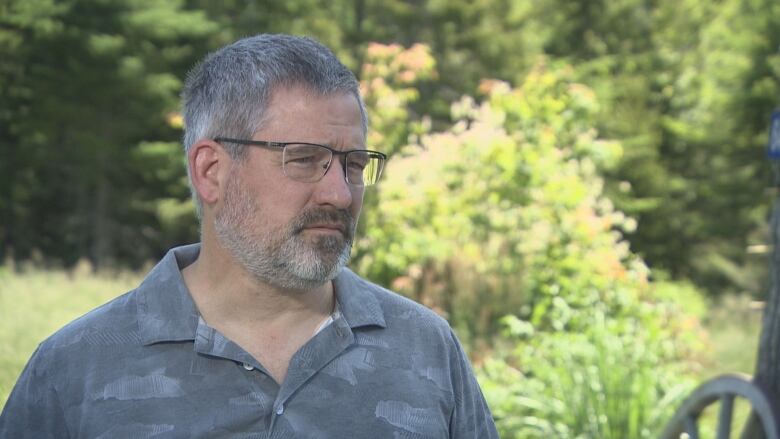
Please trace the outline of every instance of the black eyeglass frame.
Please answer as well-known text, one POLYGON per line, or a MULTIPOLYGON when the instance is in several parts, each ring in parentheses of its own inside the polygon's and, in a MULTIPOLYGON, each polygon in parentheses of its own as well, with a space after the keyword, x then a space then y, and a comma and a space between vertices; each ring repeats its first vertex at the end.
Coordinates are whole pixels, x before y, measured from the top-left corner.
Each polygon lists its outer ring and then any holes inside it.
MULTIPOLYGON (((320 147, 330 151, 332 156, 345 156, 342 164, 345 180, 350 184, 357 186, 370 186, 378 182, 384 167, 387 158, 386 154, 377 151, 361 149, 346 150, 344 151, 334 149, 325 145, 307 142, 277 142, 257 140, 236 139, 223 137, 215 137, 213 140, 218 143, 224 142, 250 146, 257 146, 269 149, 282 150, 289 145, 307 145, 320 147), (351 183, 348 178, 346 167, 346 159, 349 154, 357 152, 367 153, 371 156, 377 157, 381 159, 378 174, 375 182, 368 185, 364 183, 351 183)), ((332 157, 325 171, 317 180, 313 180, 312 182, 318 181, 326 175, 333 162, 332 157)))

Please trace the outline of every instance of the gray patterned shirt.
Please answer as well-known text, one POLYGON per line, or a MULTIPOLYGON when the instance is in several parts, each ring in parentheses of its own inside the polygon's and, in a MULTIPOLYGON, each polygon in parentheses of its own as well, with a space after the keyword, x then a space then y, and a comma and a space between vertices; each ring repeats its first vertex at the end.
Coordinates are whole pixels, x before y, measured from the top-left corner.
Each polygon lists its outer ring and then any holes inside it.
POLYGON ((12 392, 0 418, 0 438, 208 438, 498 438, 493 420, 462 348, 446 322, 426 308, 364 280, 345 268, 333 282, 340 312, 332 323, 320 331, 292 357, 285 381, 279 386, 252 356, 202 321, 179 272, 197 258, 199 245, 172 249, 138 288, 75 320, 42 343, 33 355, 12 392))

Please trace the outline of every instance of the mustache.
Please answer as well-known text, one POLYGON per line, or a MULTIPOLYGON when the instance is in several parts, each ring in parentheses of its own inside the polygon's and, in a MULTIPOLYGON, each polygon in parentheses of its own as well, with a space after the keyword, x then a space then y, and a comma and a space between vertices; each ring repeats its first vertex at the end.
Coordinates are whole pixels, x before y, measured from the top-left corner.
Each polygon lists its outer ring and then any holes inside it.
POLYGON ((300 233, 307 227, 312 224, 327 223, 339 224, 343 226, 344 234, 347 238, 351 238, 354 230, 354 219, 348 211, 343 209, 312 209, 304 212, 296 218, 292 226, 294 234, 300 233))

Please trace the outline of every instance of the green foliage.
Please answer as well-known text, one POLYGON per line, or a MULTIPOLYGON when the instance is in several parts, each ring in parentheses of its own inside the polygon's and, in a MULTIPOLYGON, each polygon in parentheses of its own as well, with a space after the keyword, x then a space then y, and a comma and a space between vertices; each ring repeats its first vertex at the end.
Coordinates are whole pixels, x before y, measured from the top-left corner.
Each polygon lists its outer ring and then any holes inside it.
POLYGON ((264 4, 233 0, 217 3, 204 0, 153 1, 149 0, 6 0, 0 4, 0 195, 0 255, 25 260, 37 249, 51 261, 72 264, 83 255, 100 264, 112 261, 134 265, 160 254, 171 243, 196 239, 194 215, 179 217, 186 232, 173 235, 147 233, 162 228, 157 199, 187 202, 186 188, 148 179, 157 171, 138 167, 133 151, 143 142, 176 142, 180 127, 169 123, 186 69, 207 51, 242 36, 264 31, 313 35, 327 44, 369 84, 381 77, 396 93, 368 90, 385 103, 374 105, 372 146, 392 153, 431 129, 444 130, 453 122, 450 107, 464 95, 475 96, 487 77, 520 84, 542 56, 571 65, 573 80, 587 85, 599 110, 583 122, 624 146, 619 154, 605 143, 586 153, 604 179, 605 192, 620 210, 635 218, 639 226, 626 236, 635 252, 654 268, 664 269, 674 280, 689 279, 713 293, 727 291, 759 293, 766 290, 764 260, 745 256, 745 245, 765 241, 766 196, 762 193, 770 178, 760 157, 766 141, 767 116, 780 94, 780 75, 777 28, 780 23, 778 4, 770 0, 729 0, 712 4, 698 0, 643 2, 638 0, 594 1, 551 0, 546 2, 491 0, 469 2, 301 0, 264 4), (416 65, 411 82, 397 73, 370 71, 377 62, 374 41, 397 48, 423 42, 430 65, 416 65), (136 210, 122 201, 140 196, 145 197, 136 210))
POLYGON ((529 338, 522 333, 512 335, 519 340, 507 358, 489 359, 479 371, 479 378, 496 420, 502 438, 597 438, 612 439, 657 437, 678 406, 694 387, 694 382, 676 357, 670 356, 662 344, 668 334, 653 333, 641 327, 642 321, 606 319, 604 315, 595 317, 591 325, 582 332, 558 332, 529 338))
POLYGON ((414 103, 419 100, 419 83, 430 80, 436 76, 435 63, 427 46, 417 44, 406 50, 398 45, 385 45, 374 43, 368 46, 361 72, 361 92, 370 115, 370 129, 367 139, 367 143, 391 156, 403 146, 414 140, 409 136, 418 136, 429 130, 424 122, 419 121, 420 117, 414 115, 410 107, 414 103))
POLYGON ((0 112, 0 216, 0 257, 13 251, 14 258, 26 259, 34 252, 42 252, 48 261, 71 264, 84 255, 97 265, 108 264, 115 260, 136 265, 154 257, 185 236, 194 237, 194 214, 182 219, 180 232, 165 236, 147 231, 159 229, 158 199, 175 198, 185 203, 188 198, 179 148, 167 148, 168 160, 143 160, 149 141, 176 141, 180 127, 170 126, 169 115, 176 110, 183 71, 195 61, 197 45, 217 29, 200 11, 185 11, 182 1, 162 2, 147 0, 78 1, 48 2, 7 1, 0 19, 0 51, 4 55, 0 71, 0 98, 11 111, 0 112), (166 166, 163 170, 151 168, 155 165, 166 166))
POLYGON ((748 258, 744 250, 749 243, 765 239, 759 231, 766 214, 764 188, 770 183, 761 156, 766 143, 767 116, 778 99, 780 78, 768 68, 780 42, 768 29, 777 25, 777 5, 771 2, 747 2, 739 0, 711 3, 694 0, 654 3, 627 0, 616 2, 589 2, 586 9, 596 13, 582 15, 580 20, 569 14, 568 22, 582 24, 575 33, 583 38, 565 38, 565 33, 553 38, 554 47, 576 66, 577 77, 596 91, 603 110, 596 125, 606 137, 621 139, 626 152, 619 166, 607 173, 607 192, 619 208, 637 219, 639 227, 629 238, 633 247, 651 266, 667 271, 675 279, 690 279, 714 295, 730 292, 762 293, 767 287, 756 280, 766 278, 765 261, 748 258))
POLYGON ((516 90, 501 82, 485 83, 489 98, 480 105, 467 97, 453 107, 453 117, 459 120, 449 132, 424 135, 419 145, 405 148, 389 163, 378 198, 377 208, 366 213, 366 235, 357 244, 363 255, 356 264, 363 273, 442 311, 462 331, 483 336, 496 331, 497 318, 509 312, 527 316, 535 326, 577 327, 586 323, 578 320, 576 310, 604 303, 616 308, 622 305, 612 299, 625 283, 645 280, 645 268, 631 256, 616 229, 634 227, 632 220, 617 212, 601 193, 603 183, 597 175, 595 161, 606 164, 619 158, 620 150, 618 144, 597 139, 595 131, 588 127, 588 118, 596 108, 592 93, 586 88, 571 81, 568 68, 549 66, 542 61, 516 90), (479 306, 479 317, 470 313, 479 306))

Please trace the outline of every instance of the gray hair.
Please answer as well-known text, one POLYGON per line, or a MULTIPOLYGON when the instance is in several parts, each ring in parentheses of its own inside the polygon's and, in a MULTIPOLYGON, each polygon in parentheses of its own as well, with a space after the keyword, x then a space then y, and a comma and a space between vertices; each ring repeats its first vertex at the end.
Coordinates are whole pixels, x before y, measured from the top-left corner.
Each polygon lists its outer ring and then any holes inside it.
MULTIPOLYGON (((364 135, 367 131, 368 119, 364 103, 360 95, 358 82, 354 74, 345 67, 329 49, 311 38, 282 35, 261 34, 256 36, 245 38, 211 53, 188 74, 182 95, 184 126, 183 146, 186 152, 200 139, 220 136, 232 138, 249 139, 262 127, 266 108, 272 92, 277 87, 290 87, 302 85, 324 96, 339 93, 348 93, 354 95, 360 107, 364 135)), ((245 157, 247 147, 242 145, 225 146, 233 159, 240 161, 245 157)), ((187 168, 190 185, 197 210, 198 218, 202 217, 202 201, 192 185, 191 171, 188 163, 187 168)))

